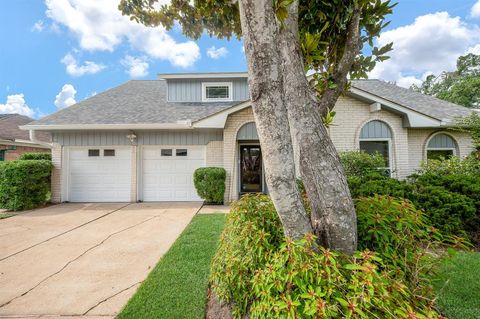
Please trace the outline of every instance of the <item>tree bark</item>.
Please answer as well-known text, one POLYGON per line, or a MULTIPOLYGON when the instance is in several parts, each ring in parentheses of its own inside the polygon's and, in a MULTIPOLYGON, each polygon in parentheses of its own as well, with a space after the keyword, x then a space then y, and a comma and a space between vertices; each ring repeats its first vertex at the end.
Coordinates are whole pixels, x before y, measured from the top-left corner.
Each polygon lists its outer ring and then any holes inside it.
MULTIPOLYGON (((303 60, 300 48, 298 26, 298 0, 290 4, 288 17, 279 33, 280 52, 282 60, 284 81, 283 91, 292 134, 298 152, 300 171, 312 209, 311 218, 311 225, 322 246, 350 254, 355 251, 357 243, 357 230, 355 210, 346 179, 343 167, 336 150, 323 123, 322 116, 322 108, 305 75, 303 60)), ((333 108, 338 97, 334 99, 329 92, 327 108, 333 108)))
POLYGON ((307 232, 312 232, 312 228, 301 198, 296 182, 295 166, 292 142, 287 111, 284 99, 284 81, 281 66, 281 57, 278 51, 278 42, 279 28, 271 0, 239 0, 241 23, 249 74, 249 82, 253 111, 261 145, 265 167, 266 179, 271 197, 284 228, 285 235, 295 240, 301 239, 307 232))

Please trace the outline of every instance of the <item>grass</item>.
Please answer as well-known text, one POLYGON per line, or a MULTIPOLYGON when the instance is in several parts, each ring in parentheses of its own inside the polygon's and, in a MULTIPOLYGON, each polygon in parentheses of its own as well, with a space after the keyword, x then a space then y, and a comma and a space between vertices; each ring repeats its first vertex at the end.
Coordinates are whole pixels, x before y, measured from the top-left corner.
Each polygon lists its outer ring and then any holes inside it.
POLYGON ((124 308, 117 318, 146 318, 179 319, 186 318, 191 319, 204 318, 206 304, 208 280, 211 260, 217 248, 220 234, 223 229, 226 217, 224 214, 207 214, 203 215, 196 215, 188 226, 165 255, 161 259, 124 308))
POLYGON ((442 313, 450 319, 476 319, 480 318, 480 281, 479 277, 480 263, 480 253, 476 252, 460 252, 453 257, 446 260, 441 267, 437 280, 433 283, 438 297, 437 304, 442 313))
POLYGON ((0 212, 0 220, 3 219, 11 217, 15 215, 15 214, 12 213, 0 212))

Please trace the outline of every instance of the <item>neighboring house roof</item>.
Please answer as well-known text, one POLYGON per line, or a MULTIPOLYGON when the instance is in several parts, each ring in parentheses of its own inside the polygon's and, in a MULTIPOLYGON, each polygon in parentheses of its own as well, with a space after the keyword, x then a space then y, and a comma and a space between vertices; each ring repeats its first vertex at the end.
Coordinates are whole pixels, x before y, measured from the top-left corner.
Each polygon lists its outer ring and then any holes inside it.
MULTIPOLYGON (((5 140, 14 142, 19 140, 23 142, 30 140, 29 133, 28 131, 21 130, 18 126, 26 125, 34 120, 29 117, 17 114, 0 114, 0 140, 5 140)), ((50 142, 50 133, 39 132, 37 135, 38 140, 45 142, 50 142)))
POLYGON ((233 102, 203 103, 193 102, 184 103, 174 102, 167 102, 167 85, 165 80, 133 80, 124 84, 91 97, 76 104, 32 123, 32 125, 60 125, 83 124, 137 124, 178 123, 184 121, 195 121, 230 107, 240 102, 233 102))
POLYGON ((398 86, 390 83, 379 80, 354 80, 352 83, 352 87, 390 101, 439 120, 452 120, 456 117, 461 116, 467 116, 472 113, 471 109, 427 95, 404 88, 398 86))
MULTIPOLYGON (((230 113, 250 105, 247 101, 205 103, 197 102, 167 102, 167 80, 134 80, 96 95, 25 126, 25 129, 80 129, 117 128, 130 129, 139 128, 188 128, 192 122, 207 121, 206 127, 223 127, 215 125, 223 121, 211 121, 206 118, 219 117, 224 118, 226 113, 230 113)), ((458 116, 465 116, 470 114, 472 110, 458 105, 440 100, 434 97, 428 96, 379 80, 353 80, 350 94, 375 102, 383 101, 383 104, 390 104, 390 107, 397 106, 411 119, 413 113, 426 119, 410 124, 415 127, 444 125, 458 116)), ((243 77, 246 73, 237 73, 243 77)))

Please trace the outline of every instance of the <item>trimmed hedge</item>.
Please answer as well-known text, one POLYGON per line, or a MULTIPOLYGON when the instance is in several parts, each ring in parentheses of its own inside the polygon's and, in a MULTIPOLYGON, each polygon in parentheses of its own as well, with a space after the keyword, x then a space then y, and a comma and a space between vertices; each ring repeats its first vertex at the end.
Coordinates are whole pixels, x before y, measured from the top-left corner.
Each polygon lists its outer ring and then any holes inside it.
POLYGON ((206 167, 202 168, 198 168, 194 173, 194 184, 196 189, 199 196, 204 199, 207 203, 212 204, 222 204, 224 199, 226 173, 225 169, 217 167, 206 167))
POLYGON ((0 207, 6 209, 15 211, 35 208, 46 203, 48 195, 50 191, 50 176, 52 168, 51 162, 46 160, 24 160, 20 161, 9 161, 0 163, 0 207))
POLYGON ((51 154, 49 153, 42 153, 34 152, 32 153, 24 153, 20 155, 19 160, 46 160, 51 161, 51 154))

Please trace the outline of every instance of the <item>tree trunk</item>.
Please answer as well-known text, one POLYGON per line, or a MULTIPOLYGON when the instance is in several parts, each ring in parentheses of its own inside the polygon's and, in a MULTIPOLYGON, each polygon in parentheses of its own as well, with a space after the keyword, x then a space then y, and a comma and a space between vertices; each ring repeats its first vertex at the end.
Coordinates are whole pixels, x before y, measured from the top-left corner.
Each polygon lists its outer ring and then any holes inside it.
POLYGON ((248 63, 250 91, 253 111, 262 149, 267 183, 271 197, 284 228, 285 235, 295 240, 301 239, 307 232, 312 232, 312 228, 304 207, 296 182, 295 167, 292 142, 287 111, 284 100, 283 73, 281 69, 281 59, 278 49, 278 35, 279 29, 271 0, 240 0, 239 2, 242 31, 244 38, 245 51, 248 63))
MULTIPOLYGON (((279 39, 281 56, 283 64, 282 72, 284 77, 284 96, 292 134, 299 154, 300 174, 303 180, 312 209, 311 220, 311 225, 322 246, 350 254, 356 249, 357 241, 356 214, 342 165, 337 152, 322 121, 322 110, 315 94, 311 88, 305 75, 302 56, 299 45, 298 18, 298 1, 294 1, 289 8, 289 15, 280 32, 279 39)), ((332 109, 337 99, 333 99, 331 103, 328 107, 332 109)))

